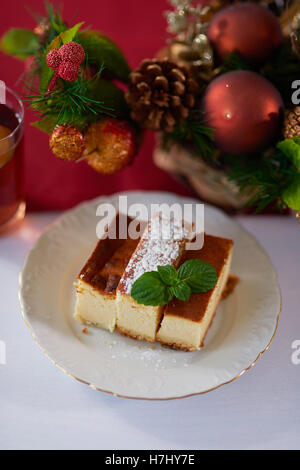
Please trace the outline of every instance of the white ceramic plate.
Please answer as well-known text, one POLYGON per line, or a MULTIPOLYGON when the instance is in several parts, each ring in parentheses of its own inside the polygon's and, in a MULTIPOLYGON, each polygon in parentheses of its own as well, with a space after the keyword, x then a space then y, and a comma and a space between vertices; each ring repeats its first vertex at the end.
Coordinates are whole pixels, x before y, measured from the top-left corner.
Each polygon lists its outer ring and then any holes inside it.
MULTIPOLYGON (((199 351, 189 353, 167 349, 157 344, 135 341, 117 334, 89 327, 87 335, 82 333, 82 326, 72 319, 75 295, 73 281, 96 244, 96 225, 99 220, 96 216, 96 208, 100 202, 118 203, 118 194, 83 204, 65 214, 43 234, 27 258, 24 269, 20 277, 20 297, 24 319, 36 341, 49 358, 69 375, 89 385, 95 389, 130 398, 157 399, 171 399, 207 392, 235 379, 252 366, 269 345, 275 333, 281 306, 281 297, 276 275, 268 257, 255 239, 250 235, 234 220, 215 208, 205 204, 205 232, 231 238, 235 241, 231 273, 240 277, 240 282, 232 295, 220 304, 214 322, 207 335, 204 347, 199 351)), ((197 201, 179 197, 169 193, 147 192, 130 192, 129 203, 188 203, 197 201)))

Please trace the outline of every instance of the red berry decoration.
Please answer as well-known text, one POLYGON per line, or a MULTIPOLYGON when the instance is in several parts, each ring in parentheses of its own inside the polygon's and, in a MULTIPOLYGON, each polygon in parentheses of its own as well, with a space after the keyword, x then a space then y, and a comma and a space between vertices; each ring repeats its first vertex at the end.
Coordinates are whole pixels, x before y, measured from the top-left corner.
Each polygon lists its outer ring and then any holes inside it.
POLYGON ((207 88, 203 96, 202 106, 205 116, 206 124, 214 130, 215 143, 221 151, 231 154, 248 154, 260 151, 268 146, 277 137, 283 113, 283 104, 281 96, 275 87, 267 80, 256 73, 248 71, 234 71, 222 75, 212 81, 207 88))
POLYGON ((60 65, 58 69, 58 73, 59 77, 66 81, 71 82, 75 81, 77 78, 80 71, 80 66, 70 61, 63 61, 60 65))
POLYGON ((83 61, 85 57, 85 52, 82 46, 79 44, 75 42, 69 42, 62 46, 59 50, 60 55, 62 60, 65 61, 70 61, 78 65, 80 65, 83 61))
POLYGON ((273 54, 282 41, 282 33, 279 21, 269 9, 263 6, 254 3, 247 2, 243 3, 238 3, 220 10, 212 19, 208 28, 207 34, 218 55, 223 59, 232 52, 237 50, 246 60, 255 65, 261 65, 273 54))
POLYGON ((61 57, 58 49, 52 49, 47 55, 46 62, 47 60, 47 65, 52 69, 56 71, 57 71, 62 61, 62 59, 61 57))
POLYGON ((83 48, 80 44, 73 42, 69 42, 64 45, 59 49, 54 49, 50 51, 47 55, 47 64, 51 69, 55 70, 55 74, 52 79, 49 85, 48 89, 48 93, 52 91, 59 77, 66 81, 72 82, 76 80, 80 71, 80 66, 85 57, 85 53, 83 48))
POLYGON ((88 129, 84 137, 86 146, 87 162, 92 167, 98 172, 105 174, 112 174, 121 170, 132 163, 136 150, 136 135, 132 127, 126 122, 120 121, 110 118, 106 118, 91 125, 88 129))

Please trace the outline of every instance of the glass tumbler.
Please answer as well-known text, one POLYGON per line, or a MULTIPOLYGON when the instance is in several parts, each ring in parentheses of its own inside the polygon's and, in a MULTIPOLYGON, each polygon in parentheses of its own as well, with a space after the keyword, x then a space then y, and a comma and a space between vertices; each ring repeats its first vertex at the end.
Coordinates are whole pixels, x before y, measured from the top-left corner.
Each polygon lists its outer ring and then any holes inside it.
POLYGON ((24 184, 23 159, 24 108, 21 100, 16 93, 6 87, 5 95, 5 105, 3 101, 0 104, 0 233, 4 231, 23 218, 25 214, 24 184))

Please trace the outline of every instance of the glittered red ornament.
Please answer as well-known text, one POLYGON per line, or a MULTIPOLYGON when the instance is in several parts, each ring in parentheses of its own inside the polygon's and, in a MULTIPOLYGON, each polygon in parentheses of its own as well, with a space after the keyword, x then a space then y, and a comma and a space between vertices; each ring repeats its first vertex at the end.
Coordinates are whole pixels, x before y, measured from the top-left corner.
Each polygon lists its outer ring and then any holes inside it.
POLYGON ((58 49, 52 49, 47 55, 46 62, 47 60, 47 65, 53 70, 57 71, 62 61, 62 59, 61 57, 58 49))
POLYGON ((80 71, 80 67, 76 64, 70 61, 63 61, 60 65, 58 69, 58 73, 60 77, 61 78, 69 82, 72 82, 76 80, 80 71))
POLYGON ((80 66, 85 56, 85 52, 82 46, 75 42, 69 42, 64 45, 59 49, 54 49, 50 51, 47 55, 46 61, 48 66, 56 72, 52 78, 47 91, 50 93, 54 88, 59 77, 67 81, 72 82, 76 80, 80 72, 80 66))
POLYGON ((262 64, 271 56, 282 41, 282 33, 279 21, 271 11, 267 8, 255 3, 246 2, 244 3, 238 3, 221 10, 213 17, 209 25, 207 33, 209 39, 219 56, 223 58, 232 52, 237 51, 247 60, 251 63, 258 65, 262 64))
POLYGON ((65 61, 70 61, 74 63, 75 64, 80 65, 83 61, 85 56, 85 52, 82 46, 79 44, 75 42, 68 42, 60 48, 59 52, 62 60, 65 61))
POLYGON ((258 152, 265 148, 274 140, 278 133, 283 113, 283 104, 281 96, 275 87, 267 80, 258 74, 250 71, 233 71, 220 76, 212 81, 205 91, 202 103, 202 109, 205 115, 206 125, 214 129, 214 137, 216 145, 221 151, 232 154, 246 154, 258 152))

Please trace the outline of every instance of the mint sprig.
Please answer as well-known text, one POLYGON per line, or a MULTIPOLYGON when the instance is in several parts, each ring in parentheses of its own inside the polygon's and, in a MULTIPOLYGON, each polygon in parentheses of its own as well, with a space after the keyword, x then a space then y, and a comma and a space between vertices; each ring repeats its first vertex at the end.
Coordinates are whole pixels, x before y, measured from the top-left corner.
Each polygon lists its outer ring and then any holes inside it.
POLYGON ((215 268, 211 265, 201 260, 189 260, 182 264, 177 271, 172 265, 158 266, 156 271, 146 272, 135 281, 131 290, 131 295, 137 303, 149 306, 160 306, 165 305, 175 297, 185 302, 189 301, 191 293, 202 293, 214 288, 217 282, 217 274, 215 268))
POLYGON ((211 289, 216 285, 217 281, 217 276, 215 268, 209 264, 201 260, 187 260, 178 270, 178 277, 180 281, 188 284, 191 289, 193 293, 202 293, 207 291, 211 289))

